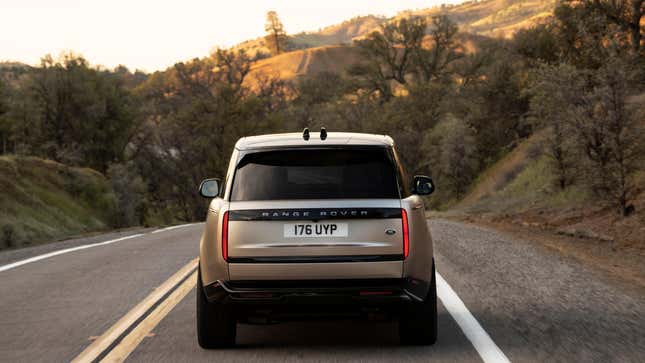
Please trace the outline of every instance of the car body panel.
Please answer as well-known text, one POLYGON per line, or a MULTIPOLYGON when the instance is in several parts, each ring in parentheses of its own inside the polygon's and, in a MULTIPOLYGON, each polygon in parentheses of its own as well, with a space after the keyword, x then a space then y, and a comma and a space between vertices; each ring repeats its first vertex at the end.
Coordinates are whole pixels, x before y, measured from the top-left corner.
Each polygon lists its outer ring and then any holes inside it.
POLYGON ((324 147, 334 145, 354 145, 377 146, 393 146, 393 141, 389 136, 383 135, 334 132, 329 134, 325 140, 321 140, 320 133, 312 132, 308 141, 304 139, 302 133, 290 133, 265 135, 246 137, 239 140, 236 144, 235 149, 240 150, 259 149, 277 147, 281 148, 296 147, 324 147))
POLYGON ((240 280, 244 281, 253 280, 323 280, 336 279, 401 278, 403 270, 403 265, 401 261, 385 261, 381 262, 358 262, 336 263, 235 263, 229 264, 230 275, 232 281, 240 280))
POLYGON ((401 255, 403 251, 403 236, 400 216, 394 218, 370 217, 370 213, 378 215, 382 212, 400 214, 400 200, 358 200, 311 200, 278 202, 274 201, 250 202, 230 202, 230 210, 244 212, 238 221, 229 216, 229 256, 234 257, 257 256, 337 256, 360 255, 401 255), (296 224, 317 226, 330 224, 347 226, 348 236, 304 237, 287 237, 284 229, 296 224))
POLYGON ((401 279, 407 292, 418 299, 423 299, 427 293, 432 276, 433 247, 425 216, 425 209, 422 198, 416 195, 402 195, 402 199, 327 199, 305 200, 230 201, 236 166, 246 154, 272 149, 313 148, 335 148, 363 146, 384 148, 390 150, 396 159, 398 183, 411 183, 403 176, 394 148, 392 139, 387 136, 343 133, 329 133, 327 140, 320 140, 316 133, 311 133, 308 141, 302 140, 302 134, 268 135, 241 139, 232 153, 229 167, 220 197, 211 201, 200 246, 200 265, 202 280, 204 287, 216 285, 220 282, 282 280, 304 281, 362 279, 401 279), (286 238, 283 234, 284 224, 300 222, 313 223, 325 223, 326 219, 307 218, 295 219, 290 215, 282 220, 229 220, 229 233, 228 255, 234 262, 226 262, 222 256, 222 219, 226 212, 245 211, 247 216, 259 211, 293 211, 307 209, 360 210, 364 208, 406 209, 409 225, 409 257, 403 258, 403 238, 401 218, 333 218, 334 223, 347 223, 349 227, 349 237, 295 238, 286 238), (325 258, 346 258, 340 263, 325 258), (365 260, 360 257, 376 258, 372 260, 365 260))

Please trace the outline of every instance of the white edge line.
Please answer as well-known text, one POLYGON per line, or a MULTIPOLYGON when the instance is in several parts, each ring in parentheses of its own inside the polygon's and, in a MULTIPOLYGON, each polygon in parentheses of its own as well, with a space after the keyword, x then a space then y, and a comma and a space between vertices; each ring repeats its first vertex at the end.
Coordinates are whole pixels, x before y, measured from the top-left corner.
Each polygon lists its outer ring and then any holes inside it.
POLYGON ((41 255, 29 258, 5 265, 0 266, 0 272, 6 271, 26 264, 38 261, 59 255, 75 251, 113 243, 120 241, 137 237, 144 235, 145 234, 136 234, 128 236, 115 239, 97 243, 84 245, 79 246, 60 250, 41 255))
MULTIPOLYGON (((455 292, 440 274, 436 271, 437 289, 438 297, 466 336, 471 342, 485 363, 494 362, 511 362, 494 342, 478 322, 455 292)), ((23 265, 67 253, 99 246, 111 244, 117 242, 142 236, 146 234, 137 234, 92 244, 84 245, 56 251, 15 262, 0 267, 0 272, 6 271, 23 265)), ((200 223, 194 223, 168 227, 156 230, 150 233, 157 233, 183 227, 195 225, 200 223)))
POLYGON ((203 222, 199 222, 197 223, 185 224, 172 226, 154 230, 155 231, 149 232, 153 234, 175 229, 185 227, 201 224, 203 222))
POLYGON ((437 291, 440 300, 466 336, 469 339, 480 356, 485 363, 500 362, 511 362, 507 357, 495 343, 470 312, 456 293, 437 271, 436 273, 437 291))
MULTIPOLYGON (((60 250, 41 255, 36 256, 15 262, 1 266, 0 267, 0 272, 6 271, 27 264, 35 262, 62 254, 104 245, 106 245, 121 241, 138 237, 145 235, 147 233, 140 233, 106 241, 74 247, 60 250)), ((191 224, 186 224, 168 227, 156 230, 149 233, 156 233, 178 228, 196 225, 202 223, 193 223, 191 224)))

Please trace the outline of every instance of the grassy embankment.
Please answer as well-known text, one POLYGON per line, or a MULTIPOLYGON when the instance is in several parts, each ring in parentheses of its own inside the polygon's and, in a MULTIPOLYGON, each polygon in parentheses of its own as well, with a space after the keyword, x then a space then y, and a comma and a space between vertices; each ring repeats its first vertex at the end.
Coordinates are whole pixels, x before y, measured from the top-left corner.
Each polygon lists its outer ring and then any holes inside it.
MULTIPOLYGON (((467 195, 447 211, 430 215, 472 222, 507 231, 528 240, 533 240, 550 249, 582 261, 619 279, 627 282, 627 286, 640 286, 645 288, 645 266, 642 262, 645 258, 645 190, 641 190, 633 201, 635 212, 628 217, 620 216, 616 207, 597 199, 580 183, 561 191, 554 183, 547 156, 539 152, 542 134, 538 133, 524 142, 481 174, 467 195)), ((641 171, 637 176, 637 185, 645 185, 645 172, 641 171)))
POLYGON ((115 197, 106 178, 101 174, 91 169, 70 167, 51 161, 32 157, 0 156, 0 249, 26 246, 88 232, 108 229, 115 206, 115 197))

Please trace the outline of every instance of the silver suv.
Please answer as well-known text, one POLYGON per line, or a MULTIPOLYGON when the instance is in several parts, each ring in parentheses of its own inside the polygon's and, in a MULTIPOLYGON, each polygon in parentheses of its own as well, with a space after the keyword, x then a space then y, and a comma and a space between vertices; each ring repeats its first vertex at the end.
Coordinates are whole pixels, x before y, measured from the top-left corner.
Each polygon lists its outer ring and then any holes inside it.
POLYGON ((437 334, 435 278, 432 241, 426 221, 423 201, 420 195, 431 194, 434 188, 430 177, 418 176, 408 180, 399 161, 392 139, 388 136, 351 133, 310 132, 306 128, 303 133, 276 134, 242 138, 236 143, 224 183, 216 179, 203 180, 199 191, 203 197, 212 198, 200 244, 200 263, 197 287, 197 329, 199 345, 204 348, 228 347, 235 344, 236 327, 238 323, 266 324, 297 319, 346 317, 376 319, 398 319, 401 342, 405 344, 434 344, 437 334))

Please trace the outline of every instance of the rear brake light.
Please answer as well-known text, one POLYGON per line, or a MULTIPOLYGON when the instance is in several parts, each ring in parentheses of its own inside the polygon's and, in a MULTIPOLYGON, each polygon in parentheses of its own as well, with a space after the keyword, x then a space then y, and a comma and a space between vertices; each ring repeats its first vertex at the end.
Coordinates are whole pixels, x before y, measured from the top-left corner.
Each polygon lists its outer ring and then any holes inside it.
POLYGON ((222 227, 222 235, 221 244, 222 256, 225 262, 226 261, 228 260, 228 225, 229 213, 230 212, 226 211, 223 216, 222 227))
POLYGON ((404 259, 408 257, 409 253, 409 230, 407 213, 405 209, 401 209, 402 214, 402 218, 403 240, 403 245, 404 259))

